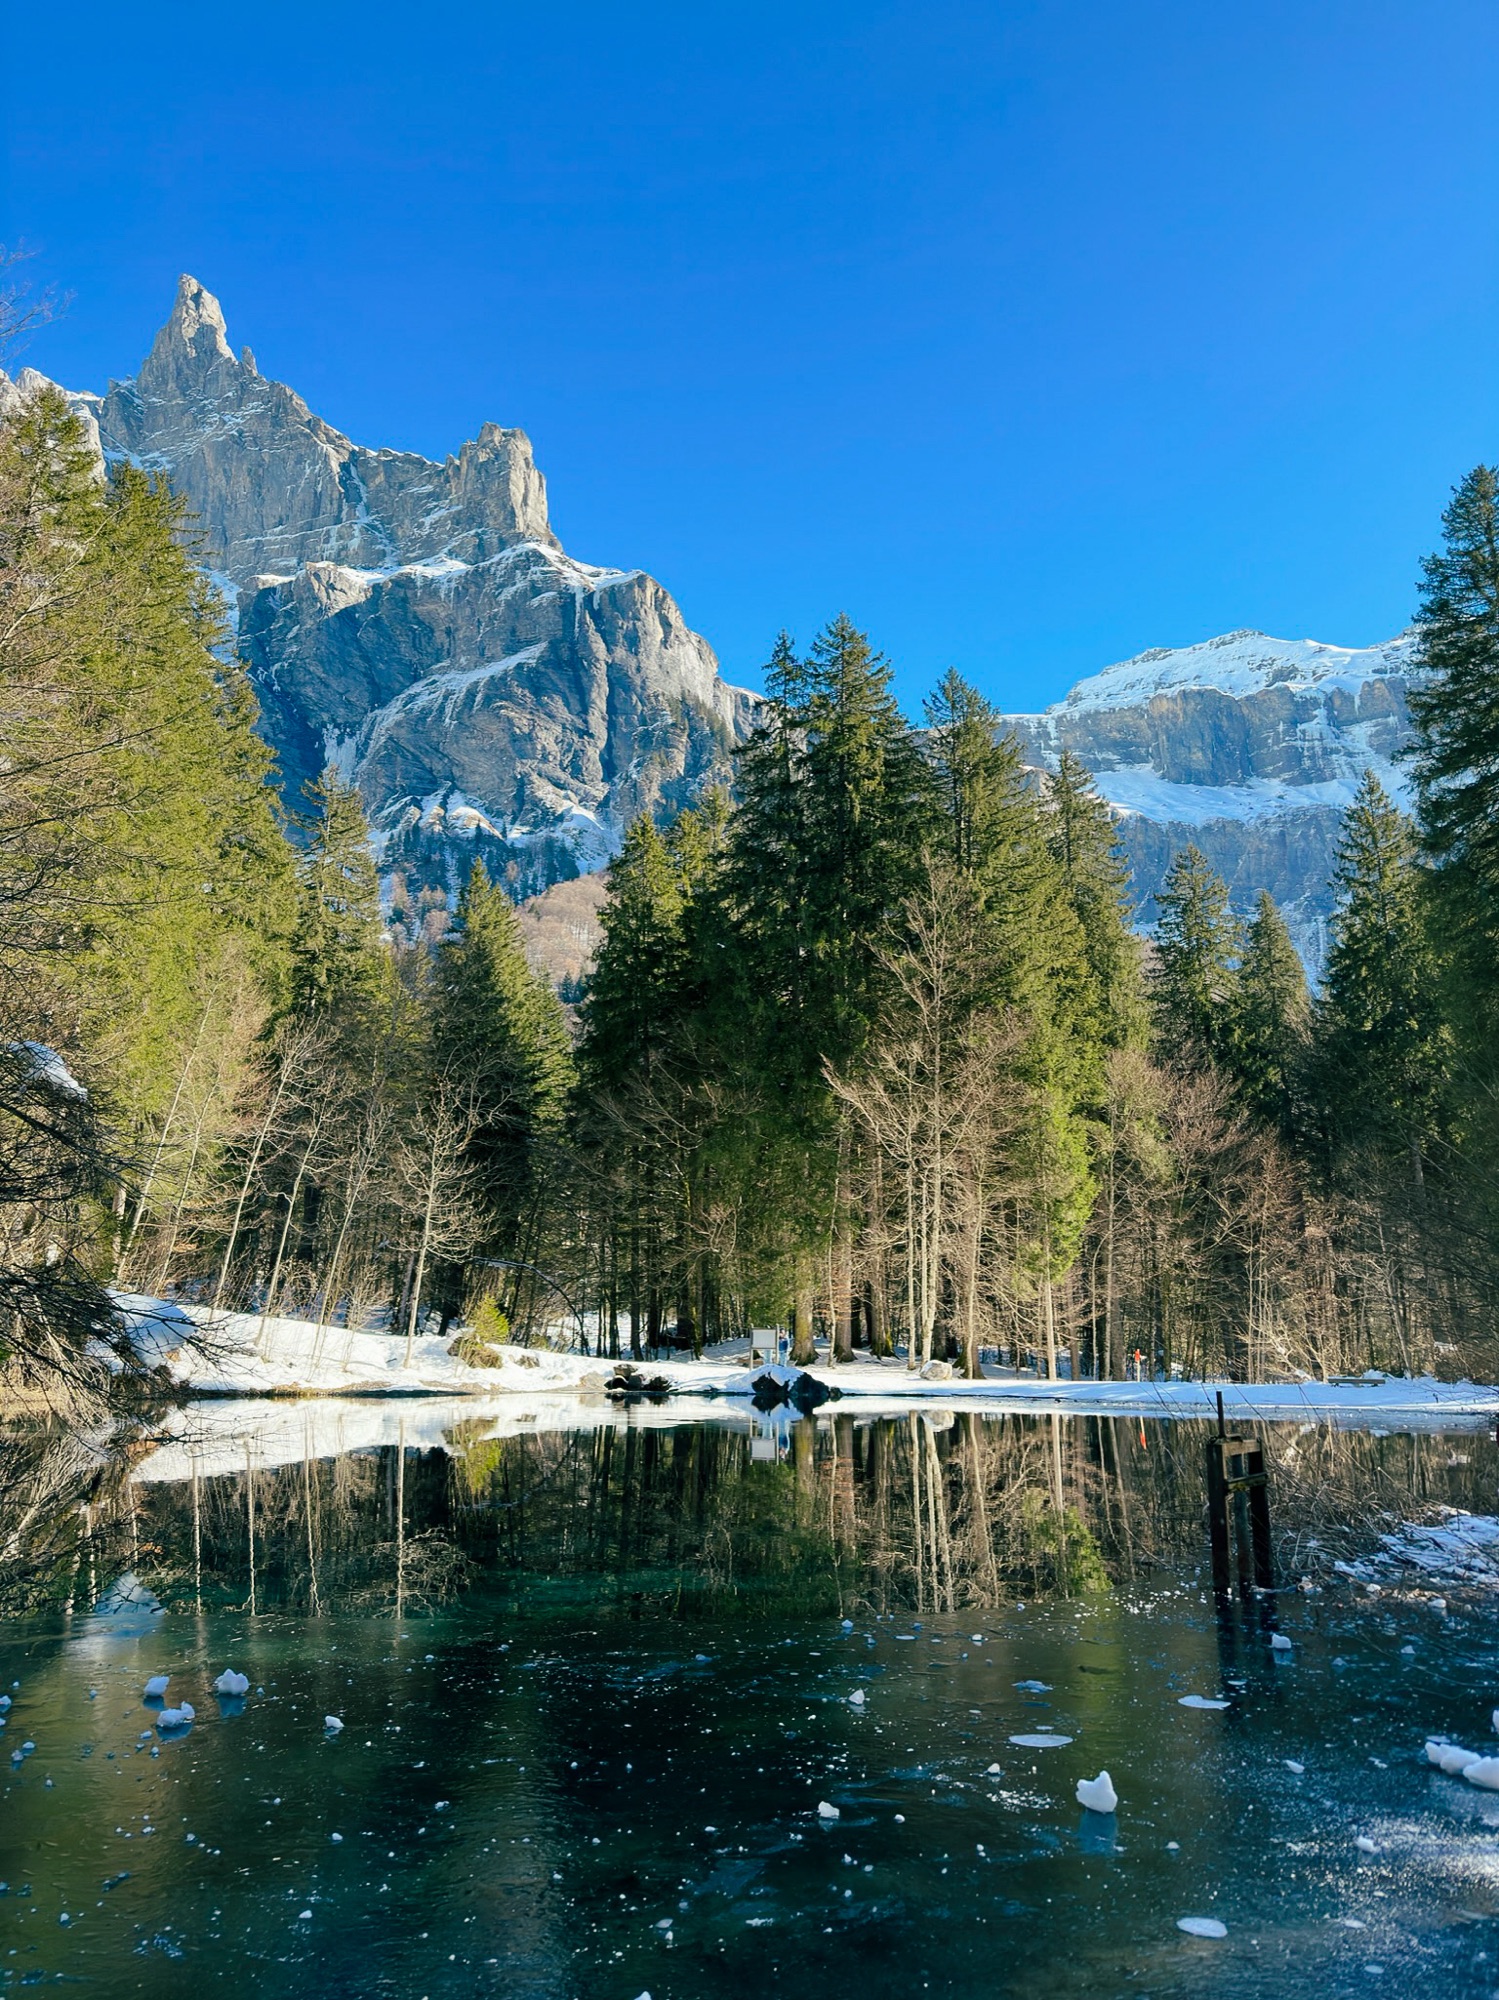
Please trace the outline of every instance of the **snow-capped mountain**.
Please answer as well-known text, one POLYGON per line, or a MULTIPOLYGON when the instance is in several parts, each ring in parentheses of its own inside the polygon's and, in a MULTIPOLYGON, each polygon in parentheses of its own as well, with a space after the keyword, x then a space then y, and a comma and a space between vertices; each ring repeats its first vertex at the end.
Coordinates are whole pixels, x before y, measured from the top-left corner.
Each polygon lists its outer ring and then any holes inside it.
MULTIPOLYGON (((488 423, 445 462, 357 445, 315 415, 291 388, 262 376, 248 347, 234 355, 218 300, 188 276, 136 377, 72 402, 98 433, 103 455, 164 471, 189 503, 206 560, 229 605, 289 798, 330 759, 362 788, 386 876, 452 893, 477 852, 518 897, 602 865, 637 812, 671 813, 711 777, 728 777, 731 745, 749 729, 757 697, 722 681, 714 655, 660 584, 642 572, 584 565, 563 552, 548 522, 546 488, 525 433, 488 423)), ((1283 908, 1309 966, 1325 956, 1328 885, 1342 815, 1366 767, 1402 798, 1411 636, 1359 651, 1239 630, 1189 647, 1151 650, 1084 680, 1044 713, 1007 719, 1038 764, 1073 748, 1117 812, 1145 925, 1174 852, 1194 840, 1225 876, 1242 911, 1266 888, 1283 908)), ((0 415, 46 380, 29 369, 0 382, 0 415)))
POLYGON ((1316 968, 1325 954, 1328 883, 1344 811, 1365 771, 1372 766, 1391 795, 1403 803, 1408 779, 1397 755, 1409 736, 1405 691, 1414 666, 1414 639, 1408 634, 1364 650, 1276 639, 1255 631, 1236 631, 1192 646, 1148 651, 1084 680, 1042 714, 1007 718, 1036 762, 1050 765, 1068 747, 1094 772, 1099 790, 1119 814, 1121 838, 1131 860, 1142 921, 1154 917, 1154 896, 1176 850, 1192 840, 1227 879, 1237 908, 1248 911, 1263 888, 1281 905, 1304 956, 1316 968))
POLYGON ((182 277, 173 309, 136 377, 74 402, 97 423, 104 454, 165 472, 190 505, 208 564, 230 607, 289 799, 330 760, 361 786, 385 873, 452 891, 477 853, 520 895, 604 863, 634 815, 684 805, 707 777, 727 775, 727 751, 746 726, 755 698, 720 679, 714 654, 660 585, 643 572, 585 565, 565 555, 548 523, 545 485, 524 432, 487 423, 446 462, 357 445, 315 415, 291 388, 261 376, 249 348, 233 354, 219 302, 191 277, 182 277))

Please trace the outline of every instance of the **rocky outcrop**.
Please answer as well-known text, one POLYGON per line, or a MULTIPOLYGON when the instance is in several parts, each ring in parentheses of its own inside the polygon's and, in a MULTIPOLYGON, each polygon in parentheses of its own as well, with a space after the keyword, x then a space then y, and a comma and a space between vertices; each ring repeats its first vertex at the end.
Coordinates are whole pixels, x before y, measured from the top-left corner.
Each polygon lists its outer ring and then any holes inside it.
POLYGON ((358 446, 314 414, 291 388, 261 376, 248 348, 234 355, 218 300, 188 276, 139 373, 99 398, 74 399, 97 422, 104 454, 164 472, 188 502, 200 548, 230 607, 289 799, 329 760, 361 786, 384 871, 413 887, 455 888, 477 854, 520 896, 603 864, 634 815, 676 811, 709 779, 728 775, 730 747, 747 729, 755 698, 722 682, 711 647, 689 628, 668 592, 643 572, 583 565, 564 554, 548 523, 545 485, 524 432, 489 424, 445 462, 358 446))
POLYGON ((1239 630, 1188 648, 1152 650, 1090 677, 1042 714, 1007 719, 1036 762, 1051 766, 1065 747, 1083 759, 1118 816, 1121 840, 1133 868, 1138 913, 1146 925, 1155 917, 1154 897, 1177 850, 1193 841, 1227 880, 1236 908, 1248 913, 1263 888, 1279 902, 1305 959, 1315 971, 1325 957, 1330 878, 1343 815, 1365 771, 1372 767, 1391 794, 1403 802, 1408 781, 1399 754, 1410 736, 1405 691, 1414 666, 1414 641, 1409 634, 1373 648, 1350 649, 1239 630))

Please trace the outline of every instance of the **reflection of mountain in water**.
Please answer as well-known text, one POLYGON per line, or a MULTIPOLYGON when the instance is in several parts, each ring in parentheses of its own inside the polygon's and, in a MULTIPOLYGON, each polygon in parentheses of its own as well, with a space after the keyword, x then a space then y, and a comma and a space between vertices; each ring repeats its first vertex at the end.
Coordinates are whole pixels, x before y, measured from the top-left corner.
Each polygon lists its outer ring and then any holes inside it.
MULTIPOLYGON (((1202 1425, 1107 1417, 985 1416, 938 1411, 870 1420, 846 1414, 770 1426, 741 1411, 691 1423, 671 1404, 636 1414, 572 1404, 569 1411, 477 1412, 472 1405, 270 1407, 232 1439, 179 1439, 128 1477, 123 1462, 93 1475, 33 1521, 37 1569, 15 1543, 8 1558, 12 1601, 94 1604, 129 1556, 135 1589, 175 1606, 422 1611, 462 1593, 577 1587, 623 1602, 751 1617, 980 1609, 1017 1597, 1092 1595, 1158 1567, 1203 1559, 1202 1425)), ((1283 1427, 1266 1432, 1281 1567, 1289 1576, 1376 1548, 1379 1530, 1442 1505, 1483 1510, 1499 1459, 1488 1435, 1383 1435, 1283 1427)))

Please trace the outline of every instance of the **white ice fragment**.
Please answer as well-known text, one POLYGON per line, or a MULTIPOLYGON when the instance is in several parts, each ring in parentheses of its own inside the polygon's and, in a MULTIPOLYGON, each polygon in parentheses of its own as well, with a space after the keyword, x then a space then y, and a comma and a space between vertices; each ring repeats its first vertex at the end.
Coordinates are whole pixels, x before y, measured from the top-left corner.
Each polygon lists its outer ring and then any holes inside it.
POLYGON ((1206 1697, 1195 1694, 1179 1697, 1178 1705, 1195 1710, 1226 1710, 1230 1704, 1227 1699, 1206 1697))
POLYGON ((1051 1686, 1036 1680, 1024 1680, 1014 1684, 1018 1691, 1033 1693, 1043 1693, 1051 1691, 1051 1686))
POLYGON ((1305 1770, 1304 1764, 1296 1760, 1287 1758, 1282 1760, 1285 1766, 1293 1775, 1303 1775, 1305 1770))
POLYGON ((330 1734, 336 1734, 342 1731, 344 1725, 341 1719, 332 1715, 326 1715, 324 1719, 324 1728, 330 1734))
POLYGON ((1499 1707, 1492 1712, 1491 1720, 1492 1726, 1496 1733, 1499 1733, 1499 1707))
POLYGON ((855 1689, 848 1698, 849 1704, 860 1708, 865 1704, 866 1696, 863 1689, 855 1689))
POLYGON ((841 1621, 841 1629, 845 1632, 851 1632, 854 1628, 852 1620, 846 1618, 841 1621))
POLYGON ((163 1674, 153 1676, 146 1681, 144 1688, 144 1697, 147 1699, 165 1697, 171 1676, 163 1674))
POLYGON ((987 1767, 986 1775, 997 1776, 1002 1776, 1003 1772, 1002 1767, 996 1762, 987 1767))
POLYGON ((1444 1746, 1439 1756, 1435 1760, 1444 1773, 1451 1775, 1458 1775, 1464 1773, 1469 1765, 1480 1761, 1476 1753, 1457 1745, 1444 1746))
POLYGON ((1076 1790, 1077 1802, 1086 1809, 1103 1814, 1112 1814, 1118 1807, 1118 1798, 1108 1772, 1104 1770, 1094 1779, 1081 1779, 1077 1781, 1076 1790))
POLYGON ((12 1698, 8 1695, 0 1695, 0 1713, 8 1711, 12 1705, 12 1698))
POLYGON ((1022 1733, 1011 1735, 1008 1740, 1014 1746, 1037 1749, 1068 1746, 1073 1740, 1072 1736, 1056 1734, 1022 1733))
POLYGON ((215 1692, 223 1696, 243 1696, 248 1692, 249 1684, 247 1676, 231 1669, 227 1669, 213 1682, 215 1692))
POLYGON ((1206 1917, 1187 1916, 1177 1920, 1177 1928, 1190 1935, 1201 1938, 1220 1939, 1227 1935, 1227 1927, 1219 1920, 1206 1917))
POLYGON ((1271 1650, 1279 1652, 1292 1650, 1292 1640, 1287 1636, 1280 1633, 1271 1634, 1270 1642, 1271 1650))
POLYGON ((1365 1835, 1358 1835, 1355 1840, 1355 1847, 1361 1852, 1373 1855, 1379 1854, 1382 1850, 1377 1842, 1365 1835))
POLYGON ((298 1921, 310 1921, 313 1913, 309 1908, 299 1913, 298 1921))
POLYGON ((1488 1757, 1476 1759, 1463 1767, 1461 1774, 1466 1781, 1480 1788, 1499 1791, 1499 1758, 1488 1757))
POLYGON ((188 1727, 195 1718, 195 1712, 191 1704, 184 1702, 178 1706, 162 1708, 157 1719, 157 1728, 164 1733, 188 1727))
POLYGON ((343 1835, 339 1832, 335 1831, 329 1836, 332 1843, 342 1843, 343 1839, 343 1835))
POLYGON ((837 1821, 841 1816, 840 1809, 824 1800, 818 1804, 817 1811, 819 1819, 828 1822, 837 1821))

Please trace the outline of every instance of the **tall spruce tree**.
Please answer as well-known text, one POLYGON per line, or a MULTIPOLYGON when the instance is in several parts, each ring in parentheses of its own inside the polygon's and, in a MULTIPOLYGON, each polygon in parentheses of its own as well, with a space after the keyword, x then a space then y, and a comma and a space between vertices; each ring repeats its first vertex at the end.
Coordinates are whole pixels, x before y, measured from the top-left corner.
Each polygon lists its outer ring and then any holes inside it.
POLYGON ((1141 978, 1141 949, 1130 922, 1129 875, 1109 809, 1095 789, 1091 774, 1072 750, 1064 749, 1047 784, 1048 840, 1081 927, 1084 951, 1100 1013, 1099 1030, 1107 1046, 1124 1047, 1144 1040, 1145 1009, 1141 978))
POLYGON ((1377 1155, 1419 1182, 1441 1123, 1441 1102, 1450 1060, 1450 1038, 1440 1003, 1439 965, 1428 932, 1413 829, 1370 771, 1346 817, 1334 878, 1337 899, 1323 992, 1316 1011, 1318 1097, 1335 1156, 1377 1155))
POLYGON ((1296 1103, 1306 1056, 1311 1004, 1304 968, 1281 913, 1267 892, 1261 892, 1254 917, 1246 928, 1235 998, 1230 1064, 1242 1099, 1261 1117, 1290 1138, 1296 1123, 1296 1103))
POLYGON ((1499 469, 1480 465, 1461 483, 1443 517, 1444 547, 1426 560, 1416 624, 1422 672, 1409 691, 1415 738, 1412 754, 1421 845, 1433 866, 1427 883, 1433 927, 1440 937, 1443 974, 1454 1044, 1453 1111, 1467 1162, 1467 1184, 1495 1249, 1499 1244, 1499 1063, 1499 469))
POLYGON ((1412 754, 1423 846, 1464 895, 1464 914, 1486 913, 1485 937, 1492 946, 1491 926, 1499 915, 1499 470, 1481 464, 1464 479, 1443 516, 1444 548, 1426 559, 1416 623, 1422 672, 1410 689, 1408 704, 1417 735, 1412 754))
POLYGON ((1227 887, 1194 843, 1177 854, 1157 899, 1159 915, 1155 934, 1156 972, 1151 994, 1157 1045, 1167 1060, 1191 1062, 1206 1057, 1222 1061, 1231 1055, 1234 1011, 1237 1000, 1236 962, 1241 946, 1240 924, 1230 911, 1227 887))
POLYGON ((201 990, 227 952, 272 989, 280 973, 290 918, 290 855, 273 813, 268 753, 254 732, 255 706, 242 670, 224 655, 221 605, 183 546, 184 508, 164 484, 128 466, 102 481, 79 422, 56 391, 27 398, 0 423, 0 775, 0 997, 28 1033, 66 1045, 83 1067, 108 1070, 111 1096, 134 1124, 154 1118, 167 1102, 202 1010, 201 990))
POLYGON ((476 861, 457 905, 453 927, 437 953, 431 992, 431 1049, 437 1089, 465 1092, 472 1106, 472 1129, 463 1151, 488 1222, 490 1249, 512 1256, 526 1247, 526 1228, 543 1187, 547 1152, 559 1132, 574 1072, 566 1019, 552 987, 529 965, 515 908, 503 890, 491 882, 481 861, 476 861))
POLYGON ((297 924, 292 944, 289 1012, 320 1014, 335 1032, 357 1038, 370 1028, 387 988, 390 961, 383 943, 378 881, 362 799, 356 786, 346 782, 331 765, 303 788, 309 809, 298 821, 307 842, 298 867, 297 924))

